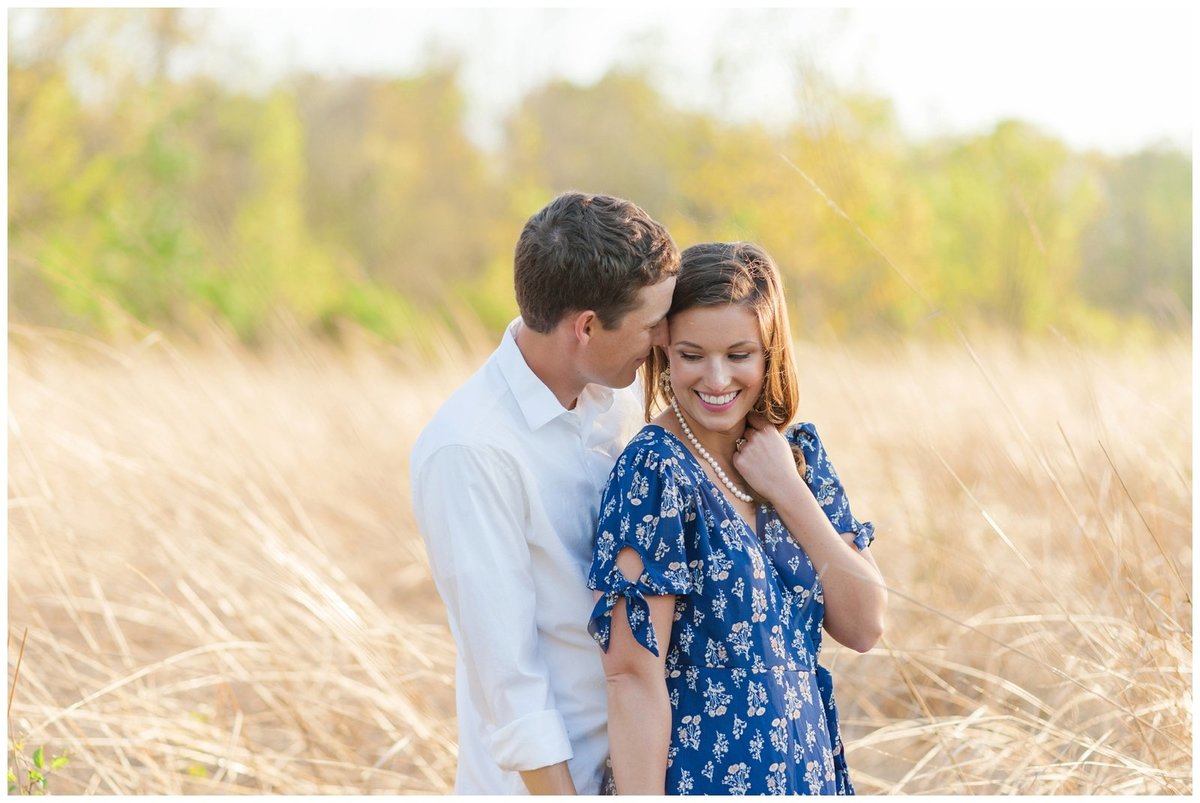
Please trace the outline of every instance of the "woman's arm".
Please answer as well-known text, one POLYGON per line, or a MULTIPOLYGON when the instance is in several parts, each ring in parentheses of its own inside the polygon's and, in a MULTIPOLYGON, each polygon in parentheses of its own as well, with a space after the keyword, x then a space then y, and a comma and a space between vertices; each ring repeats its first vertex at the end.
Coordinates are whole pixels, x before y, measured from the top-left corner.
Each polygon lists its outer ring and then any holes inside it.
POLYGON ((745 431, 746 442, 734 456, 734 466, 748 483, 762 496, 773 504, 781 520, 796 541, 805 551, 819 574, 824 591, 826 631, 841 644, 860 652, 869 651, 882 635, 887 596, 881 575, 868 548, 860 553, 852 544, 852 535, 836 533, 816 499, 796 470, 790 447, 782 434, 759 417, 753 416, 745 431))
POLYGON ((808 488, 793 470, 798 487, 777 497, 781 500, 775 507, 778 515, 793 537, 806 552, 819 573, 824 591, 825 616, 824 625, 827 632, 840 643, 859 652, 868 652, 882 636, 887 597, 881 576, 868 548, 861 553, 851 544, 852 534, 837 534, 808 488))
MULTIPOLYGON (((665 660, 673 623, 675 596, 646 596, 658 647, 657 657, 637 641, 628 623, 625 599, 620 600, 613 609, 608 650, 601 655, 607 683, 610 755, 618 794, 664 795, 672 715, 665 682, 665 660)), ((622 574, 631 582, 636 583, 643 570, 642 560, 635 550, 626 546, 617 556, 616 563, 622 574)))

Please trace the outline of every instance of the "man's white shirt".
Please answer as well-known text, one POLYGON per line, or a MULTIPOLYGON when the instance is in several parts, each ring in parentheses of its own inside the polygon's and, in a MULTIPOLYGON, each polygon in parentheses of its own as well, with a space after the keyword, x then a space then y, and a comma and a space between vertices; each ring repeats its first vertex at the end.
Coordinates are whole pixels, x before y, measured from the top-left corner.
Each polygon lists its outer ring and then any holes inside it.
POLYGON ((586 582, 601 491, 615 460, 641 424, 641 403, 634 392, 587 385, 573 410, 566 410, 527 365, 514 339, 517 319, 486 363, 445 403, 418 438, 411 460, 413 506, 458 650, 456 669, 459 745, 456 792, 463 794, 526 793, 518 772, 566 761, 579 794, 597 794, 607 750, 605 684, 599 649, 585 629, 594 603, 586 582))

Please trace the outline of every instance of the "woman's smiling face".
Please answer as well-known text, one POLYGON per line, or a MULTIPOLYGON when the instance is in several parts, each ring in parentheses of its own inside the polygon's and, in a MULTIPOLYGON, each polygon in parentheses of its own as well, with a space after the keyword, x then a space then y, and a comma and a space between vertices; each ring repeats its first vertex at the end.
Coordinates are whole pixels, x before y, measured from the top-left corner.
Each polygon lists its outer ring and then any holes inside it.
POLYGON ((672 316, 669 322, 670 344, 668 348, 672 390, 683 412, 694 428, 737 435, 741 433, 745 420, 761 394, 765 381, 766 360, 757 317, 750 307, 739 304, 693 307, 672 316))

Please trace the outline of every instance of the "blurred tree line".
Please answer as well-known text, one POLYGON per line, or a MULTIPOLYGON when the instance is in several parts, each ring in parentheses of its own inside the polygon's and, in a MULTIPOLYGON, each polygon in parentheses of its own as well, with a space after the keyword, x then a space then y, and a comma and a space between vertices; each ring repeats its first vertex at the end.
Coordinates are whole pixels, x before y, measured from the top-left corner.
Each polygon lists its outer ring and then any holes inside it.
POLYGON ((785 272, 797 328, 819 334, 931 335, 946 319, 1039 333, 1056 330, 1091 340, 1185 327, 1191 316, 1191 156, 1159 147, 1124 156, 1079 152, 1019 121, 1003 121, 987 134, 906 142, 887 101, 820 87, 812 93, 811 114, 782 130, 673 108, 642 70, 614 70, 591 87, 553 81, 529 92, 507 119, 502 147, 484 151, 464 134, 465 101, 454 62, 431 62, 421 74, 401 78, 294 75, 263 93, 238 92, 209 77, 173 78, 170 59, 203 41, 203 26, 180 9, 41 11, 18 43, 9 33, 9 319, 116 336, 153 327, 188 333, 218 320, 250 343, 263 338, 281 317, 327 336, 358 326, 394 342, 413 342, 471 319, 497 329, 513 316, 510 256, 523 221, 560 190, 580 189, 632 198, 669 227, 681 247, 703 240, 748 239, 766 246, 785 272))

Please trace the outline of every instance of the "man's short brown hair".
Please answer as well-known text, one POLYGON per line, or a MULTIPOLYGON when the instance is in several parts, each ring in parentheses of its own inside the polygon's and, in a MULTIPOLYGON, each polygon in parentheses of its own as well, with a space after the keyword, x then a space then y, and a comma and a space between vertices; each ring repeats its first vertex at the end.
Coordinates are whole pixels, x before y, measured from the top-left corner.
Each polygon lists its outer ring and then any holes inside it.
POLYGON ((514 263, 515 295, 524 323, 537 332, 548 333, 571 311, 594 310, 604 328, 614 329, 637 302, 638 291, 678 272, 681 255, 666 229, 633 202, 609 196, 570 192, 560 195, 528 220, 516 245, 514 263))

